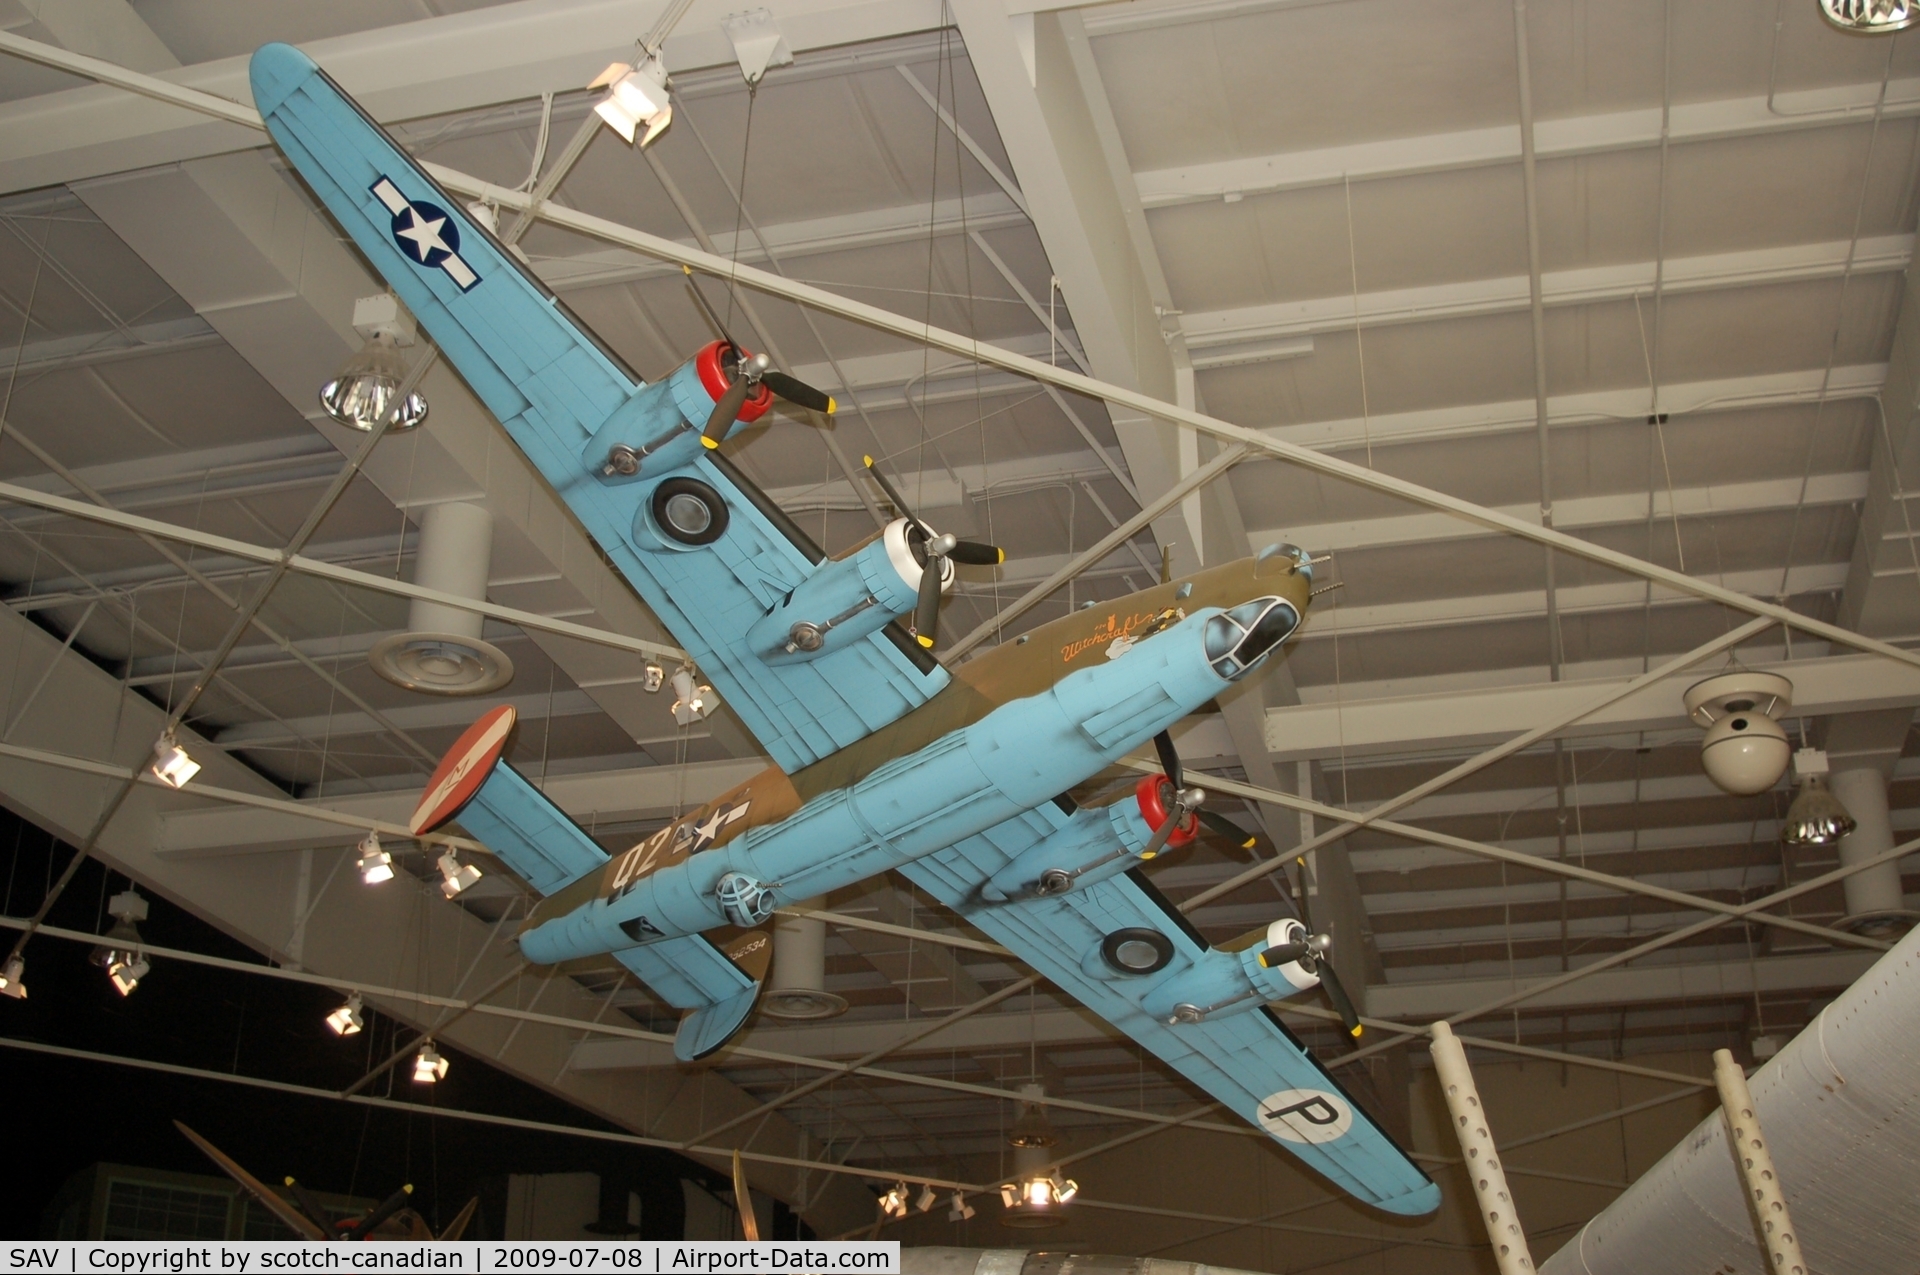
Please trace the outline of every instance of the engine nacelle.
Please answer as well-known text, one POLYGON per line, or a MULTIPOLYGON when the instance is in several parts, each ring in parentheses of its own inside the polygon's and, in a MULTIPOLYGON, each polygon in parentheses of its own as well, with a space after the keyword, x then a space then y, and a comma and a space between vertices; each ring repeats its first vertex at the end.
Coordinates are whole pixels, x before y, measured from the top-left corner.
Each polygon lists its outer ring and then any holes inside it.
MULTIPOLYGON (((908 541, 909 522, 902 517, 889 524, 878 538, 847 558, 824 563, 748 630, 749 645, 768 663, 808 660, 853 643, 914 609, 924 567, 917 560, 908 541)), ((943 590, 951 587, 953 566, 943 558, 940 562, 943 590)))
MULTIPOLYGON (((1163 776, 1155 775, 1142 778, 1131 801, 1123 799, 1108 806, 1078 810, 1070 824, 1033 846, 983 884, 981 897, 995 902, 1080 889, 1128 870, 1142 861, 1154 833, 1167 817, 1166 790, 1171 788, 1163 776)), ((1197 835, 1197 820, 1191 815, 1164 843, 1169 849, 1185 845, 1197 835)))
POLYGON ((1306 938, 1306 928, 1294 919, 1283 919, 1270 926, 1266 939, 1238 952, 1210 951, 1192 968, 1172 977, 1151 992, 1144 1002, 1144 1010, 1157 1020, 1175 1026, 1248 1011, 1268 1002, 1284 999, 1317 986, 1319 979, 1296 962, 1270 967, 1261 962, 1262 951, 1306 938))

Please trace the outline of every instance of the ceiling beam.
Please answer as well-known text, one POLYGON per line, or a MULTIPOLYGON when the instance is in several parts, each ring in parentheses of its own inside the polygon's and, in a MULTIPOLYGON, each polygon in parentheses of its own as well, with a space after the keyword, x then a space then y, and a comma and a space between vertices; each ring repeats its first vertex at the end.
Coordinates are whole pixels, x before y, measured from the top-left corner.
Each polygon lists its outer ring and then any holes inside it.
MULTIPOLYGON (((665 5, 654 0, 519 0, 509 3, 313 41, 302 46, 379 120, 392 121, 473 110, 582 86, 607 63, 630 57, 635 33, 646 29, 665 5)), ((0 192, 33 189, 156 165, 258 148, 263 139, 252 129, 190 111, 138 99, 121 90, 90 85, 0 105, 0 192)), ((937 0, 792 0, 780 9, 780 31, 796 54, 936 29, 945 24, 937 0)), ((733 0, 697 0, 664 45, 664 61, 676 74, 706 67, 734 67, 738 61, 721 25, 733 0)), ((246 57, 240 55, 164 73, 167 81, 236 102, 251 102, 246 57)))
MULTIPOLYGON (((1545 721, 1567 716, 1608 689, 1633 680, 1625 677, 1470 690, 1408 697, 1311 703, 1268 710, 1267 745, 1277 758, 1314 758, 1466 748, 1496 743, 1545 721)), ((1920 670, 1872 655, 1846 655, 1755 666, 1790 677, 1794 685, 1794 715, 1814 717, 1852 711, 1920 705, 1920 670)), ((1648 686, 1598 711, 1563 732, 1568 737, 1688 728, 1677 680, 1648 686)))
MULTIPOLYGON (((1843 240, 1669 259, 1663 264, 1650 261, 1543 272, 1542 301, 1548 307, 1599 304, 1651 296, 1658 276, 1663 296, 1719 290, 1905 271, 1912 255, 1914 235, 1904 234, 1863 239, 1850 255, 1851 243, 1843 240)), ((1183 315, 1180 320, 1189 348, 1199 351, 1279 338, 1351 332, 1354 328, 1443 321, 1467 317, 1524 312, 1530 305, 1529 277, 1518 275, 1273 303, 1183 315)))
MULTIPOLYGON (((1520 127, 1505 125, 1231 159, 1135 173, 1140 199, 1147 208, 1366 180, 1437 173, 1521 162, 1520 127)), ((1882 89, 1878 80, 1776 94, 1772 110, 1765 95, 1676 103, 1670 112, 1670 142, 1674 143, 1749 137, 1828 127, 1863 126, 1882 89)), ((1662 109, 1654 107, 1539 121, 1535 126, 1535 154, 1544 161, 1658 147, 1662 140, 1662 109)), ((1920 115, 1920 79, 1896 79, 1887 85, 1886 120, 1920 115)))

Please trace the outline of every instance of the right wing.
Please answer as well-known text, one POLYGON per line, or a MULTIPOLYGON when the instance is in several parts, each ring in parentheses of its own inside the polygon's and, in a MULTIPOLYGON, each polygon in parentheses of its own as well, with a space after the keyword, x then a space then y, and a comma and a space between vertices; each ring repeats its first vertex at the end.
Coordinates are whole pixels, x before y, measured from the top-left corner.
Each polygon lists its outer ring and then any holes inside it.
POLYGON ((1168 970, 1236 959, 1209 948, 1196 930, 1138 872, 1114 876, 1056 894, 1002 903, 983 902, 979 887, 1021 853, 1065 828, 1072 818, 1051 803, 899 869, 903 874, 1220 1101, 1348 1194, 1391 1213, 1423 1216, 1439 1206, 1440 1190, 1370 1118, 1265 1005, 1174 1026, 1144 1010, 1160 979, 1089 974, 1107 937, 1125 930, 1152 930, 1171 942, 1176 959, 1168 970))
POLYGON ((630 480, 601 472, 609 436, 638 447, 661 431, 704 419, 714 402, 695 377, 645 386, 343 93, 308 56, 286 44, 268 44, 253 55, 250 82, 268 131, 302 177, 588 531, 783 770, 791 773, 851 744, 923 703, 947 684, 949 675, 893 623, 805 658, 770 661, 748 644, 746 631, 819 571, 825 555, 718 452, 683 444, 684 461, 656 472, 650 464, 630 480), (664 546, 637 530, 662 482, 697 481, 725 504, 718 532, 708 541, 664 546))

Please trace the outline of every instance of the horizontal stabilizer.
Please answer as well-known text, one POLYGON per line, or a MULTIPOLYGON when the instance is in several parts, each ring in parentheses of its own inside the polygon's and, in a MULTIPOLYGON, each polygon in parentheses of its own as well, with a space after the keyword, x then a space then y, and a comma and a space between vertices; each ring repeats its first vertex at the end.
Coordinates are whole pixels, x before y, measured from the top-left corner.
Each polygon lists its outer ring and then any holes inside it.
POLYGON ((456 818, 472 836, 542 895, 549 895, 607 863, 608 855, 558 807, 508 764, 501 761, 456 818))
MULTIPOLYGON (((743 1024, 753 1008, 759 989, 759 980, 706 937, 697 935, 664 939, 614 953, 616 958, 673 1007, 695 1011, 683 1018, 675 1039, 675 1055, 682 1062, 692 1062, 720 1048, 743 1024)), ((747 963, 764 973, 765 960, 747 963)), ((763 932, 753 932, 755 937, 766 938, 763 932)))

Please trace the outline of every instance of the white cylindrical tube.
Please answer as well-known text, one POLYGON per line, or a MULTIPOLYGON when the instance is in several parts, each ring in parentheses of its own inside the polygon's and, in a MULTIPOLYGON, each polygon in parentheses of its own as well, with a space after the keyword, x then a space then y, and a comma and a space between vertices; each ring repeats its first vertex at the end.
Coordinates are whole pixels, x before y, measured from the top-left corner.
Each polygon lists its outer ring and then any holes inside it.
MULTIPOLYGON (((1889 810, 1886 778, 1878 768, 1859 768, 1836 772, 1830 776, 1830 790, 1857 822, 1854 831, 1839 840, 1839 857, 1842 867, 1885 853, 1895 845, 1889 810)), ((1846 909, 1849 918, 1900 911, 1904 905, 1899 863, 1889 862, 1853 874, 1843 880, 1846 909)))
MULTIPOLYGON (((771 1017, 786 1019, 819 1019, 845 1012, 847 1001, 824 990, 826 927, 824 920, 782 912, 775 921, 772 971, 760 1006, 771 1017)), ((818 897, 795 903, 795 910, 809 911, 824 908, 825 900, 818 897)))
POLYGON ((1727 1049, 1719 1049, 1714 1054, 1715 1080, 1728 1126, 1730 1147, 1747 1187, 1749 1203, 1760 1229, 1760 1237, 1770 1260, 1769 1270, 1778 1275, 1807 1275, 1807 1269, 1773 1162, 1764 1140, 1744 1072, 1727 1049))
MULTIPOLYGON (((415 584, 457 596, 481 600, 486 597, 491 555, 491 514, 483 506, 453 501, 428 507, 421 517, 414 572, 415 584)), ((482 634, 483 617, 477 613, 415 598, 410 604, 409 627, 414 632, 434 632, 476 639, 482 634)))
POLYGON ((1531 1256, 1463 1047, 1446 1022, 1433 1023, 1430 1051, 1491 1245, 1500 1275, 1532 1275, 1534 1268, 1531 1256))

